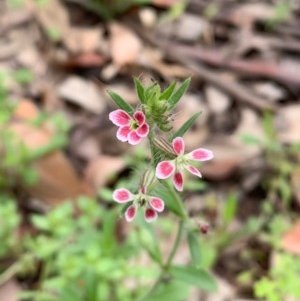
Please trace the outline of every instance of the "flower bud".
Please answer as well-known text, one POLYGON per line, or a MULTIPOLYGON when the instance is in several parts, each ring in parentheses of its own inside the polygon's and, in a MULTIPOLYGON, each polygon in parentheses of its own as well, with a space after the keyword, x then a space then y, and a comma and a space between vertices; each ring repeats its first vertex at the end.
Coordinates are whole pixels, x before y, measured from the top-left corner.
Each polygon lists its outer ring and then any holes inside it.
POLYGON ((164 139, 160 137, 155 137, 154 140, 154 145, 164 153, 169 156, 174 157, 176 157, 176 155, 170 143, 168 142, 164 139))
POLYGON ((153 168, 148 168, 144 173, 141 179, 141 185, 142 193, 145 194, 147 193, 148 186, 149 188, 155 180, 156 179, 155 174, 155 172, 153 168))

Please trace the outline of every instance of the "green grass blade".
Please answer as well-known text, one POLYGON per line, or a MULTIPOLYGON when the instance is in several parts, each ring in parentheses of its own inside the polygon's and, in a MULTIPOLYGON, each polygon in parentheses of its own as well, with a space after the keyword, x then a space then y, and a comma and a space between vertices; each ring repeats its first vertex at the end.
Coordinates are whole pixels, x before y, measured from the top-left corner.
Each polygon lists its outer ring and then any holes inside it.
POLYGON ((141 82, 138 78, 134 78, 135 87, 139 98, 142 104, 146 103, 145 90, 141 82))
POLYGON ((165 98, 165 100, 169 99, 169 98, 172 94, 175 88, 176 84, 176 82, 174 82, 170 84, 161 94, 159 99, 162 100, 164 100, 165 98))
POLYGON ((203 112, 199 112, 195 114, 182 125, 170 138, 170 141, 177 137, 181 137, 186 133, 196 120, 201 114, 203 112))
POLYGON ((110 96, 114 101, 119 108, 125 111, 129 114, 133 114, 134 110, 134 108, 129 104, 120 96, 116 93, 110 90, 108 90, 108 93, 110 96))
POLYGON ((190 266, 172 266, 169 271, 172 276, 176 279, 197 287, 206 291, 216 291, 217 289, 217 285, 214 279, 209 273, 202 269, 198 269, 190 266))
POLYGON ((191 79, 192 78, 187 78, 178 89, 169 99, 170 108, 173 108, 175 106, 186 91, 190 83, 191 79))

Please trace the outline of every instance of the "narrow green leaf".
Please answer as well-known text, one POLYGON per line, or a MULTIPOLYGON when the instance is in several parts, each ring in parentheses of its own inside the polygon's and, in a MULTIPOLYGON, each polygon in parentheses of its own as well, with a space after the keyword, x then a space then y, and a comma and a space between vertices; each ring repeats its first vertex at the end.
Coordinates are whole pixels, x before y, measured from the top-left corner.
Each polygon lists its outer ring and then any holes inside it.
POLYGON ((125 111, 129 114, 132 114, 134 112, 134 108, 129 104, 120 96, 116 93, 110 90, 107 90, 108 93, 114 101, 119 108, 125 111))
POLYGON ((97 301, 97 295, 98 281, 95 272, 89 271, 88 271, 85 276, 84 279, 86 284, 85 291, 86 299, 90 301, 97 301))
POLYGON ((146 222, 144 218, 144 214, 138 214, 136 220, 139 224, 141 228, 139 233, 140 241, 143 246, 147 251, 154 261, 155 261, 160 264, 162 263, 162 256, 159 245, 159 241, 155 232, 152 224, 146 222))
POLYGON ((145 90, 141 82, 138 78, 135 77, 134 80, 136 90, 139 98, 142 104, 146 103, 145 92, 145 90))
POLYGON ((200 247, 199 240, 197 236, 194 232, 189 231, 187 234, 187 238, 190 254, 193 262, 195 266, 199 266, 199 265, 201 261, 201 252, 200 247))
POLYGON ((217 285, 213 277, 207 272, 201 269, 193 268, 195 267, 181 266, 174 266, 169 269, 170 274, 175 278, 175 279, 180 280, 194 286, 207 291, 216 291, 217 289, 217 285))
POLYGON ((165 98, 165 100, 169 99, 169 98, 172 94, 175 88, 176 84, 176 82, 174 82, 170 84, 161 94, 159 98, 160 100, 164 100, 165 98))
POLYGON ((224 205, 223 211, 222 214, 222 220, 225 225, 228 225, 233 219, 236 213, 237 209, 237 198, 236 194, 232 193, 230 193, 224 205))
POLYGON ((261 144, 261 141, 258 137, 251 134, 243 134, 242 136, 241 134, 241 139, 245 144, 252 145, 257 145, 261 144))
POLYGON ((178 89, 168 100, 170 105, 170 109, 174 107, 175 106, 186 91, 190 83, 191 79, 192 78, 187 78, 178 89))
POLYGON ((174 138, 178 137, 182 137, 190 128, 196 120, 201 114, 203 112, 199 112, 195 114, 182 125, 170 138, 170 143, 174 138))
POLYGON ((165 283, 161 283, 156 289, 146 296, 143 298, 137 300, 142 301, 158 301, 167 300, 178 301, 187 300, 187 299, 189 292, 189 286, 181 282, 176 281, 172 281, 172 282, 165 283))
POLYGON ((174 189, 173 186, 170 182, 170 180, 164 180, 164 186, 160 185, 159 185, 154 189, 153 193, 156 193, 153 195, 155 195, 163 199, 168 210, 172 212, 176 215, 180 217, 185 217, 185 213, 184 213, 182 208, 178 202, 174 201, 175 196, 173 195, 177 193, 174 189))

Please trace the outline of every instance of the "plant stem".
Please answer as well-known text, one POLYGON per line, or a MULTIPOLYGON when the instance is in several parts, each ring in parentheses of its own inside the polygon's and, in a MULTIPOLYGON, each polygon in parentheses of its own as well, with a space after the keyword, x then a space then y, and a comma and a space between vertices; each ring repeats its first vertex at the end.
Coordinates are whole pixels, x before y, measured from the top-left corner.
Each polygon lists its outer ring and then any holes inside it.
POLYGON ((0 275, 0 286, 7 282, 9 280, 19 272, 20 266, 19 262, 15 262, 0 275))
POLYGON ((172 263, 174 257, 176 253, 179 246, 179 244, 181 240, 183 232, 184 221, 180 220, 177 231, 174 243, 167 259, 165 264, 162 267, 162 269, 158 277, 152 286, 146 293, 146 294, 136 300, 137 301, 142 301, 147 299, 147 297, 151 295, 162 281, 165 275, 165 273, 168 269, 172 263))
POLYGON ((173 246, 169 255, 167 261, 165 265, 165 269, 168 269, 171 264, 179 246, 179 244, 182 238, 184 222, 183 220, 180 220, 178 227, 177 233, 173 246))
POLYGON ((170 185, 171 184, 167 181, 162 181, 162 184, 167 188, 169 192, 177 203, 180 208, 180 216, 182 220, 187 220, 188 218, 185 208, 180 197, 170 185))

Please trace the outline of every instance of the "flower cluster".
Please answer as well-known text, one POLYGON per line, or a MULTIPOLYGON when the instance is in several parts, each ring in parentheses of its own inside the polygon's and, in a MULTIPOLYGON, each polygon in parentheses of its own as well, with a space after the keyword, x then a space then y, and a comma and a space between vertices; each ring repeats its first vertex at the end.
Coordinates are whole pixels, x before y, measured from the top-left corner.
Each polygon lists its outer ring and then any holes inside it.
POLYGON ((113 198, 117 203, 123 203, 132 202, 130 206, 127 209, 125 213, 125 217, 128 222, 131 222, 134 218, 136 216, 137 210, 140 207, 145 209, 145 214, 144 214, 146 222, 153 222, 157 217, 157 212, 162 212, 164 209, 164 201, 157 197, 147 195, 146 188, 145 186, 142 186, 138 194, 132 194, 128 189, 122 188, 115 190, 113 194, 113 198))
POLYGON ((205 161, 209 160, 213 158, 213 153, 209 150, 202 148, 198 148, 187 154, 184 154, 185 146, 184 140, 180 137, 178 137, 173 140, 172 144, 174 152, 178 156, 173 160, 169 160, 163 161, 158 164, 156 168, 156 175, 158 179, 164 179, 168 178, 172 176, 172 180, 175 187, 177 191, 182 191, 184 182, 183 170, 185 169, 196 176, 201 177, 201 173, 198 169, 191 165, 190 166, 191 161, 205 161))
MULTIPOLYGON (((155 92, 148 100, 144 98, 148 95, 138 82, 137 88, 142 105, 140 110, 135 111, 119 97, 115 101, 121 108, 113 111, 109 114, 109 118, 113 123, 119 127, 116 135, 119 140, 123 142, 127 142, 132 145, 136 145, 141 142, 143 138, 149 137, 149 143, 155 144, 153 137, 155 126, 162 131, 168 131, 172 128, 166 127, 163 119, 162 124, 158 124, 159 120, 155 120, 154 116, 163 116, 152 114, 156 104, 160 105, 162 97, 154 98, 155 92), (147 110, 147 100, 149 106, 152 110, 147 110), (147 137, 151 131, 152 136, 147 137)), ((201 173, 193 164, 194 161, 206 161, 213 158, 213 152, 204 148, 198 148, 185 154, 185 143, 178 133, 171 143, 163 141, 161 149, 159 145, 155 146, 164 154, 163 158, 172 158, 169 160, 163 160, 155 164, 155 174, 153 169, 153 178, 161 180, 171 178, 175 189, 180 192, 183 191, 184 181, 184 170, 186 170, 194 175, 201 177, 201 173)), ((113 196, 113 200, 119 203, 130 203, 125 212, 125 219, 129 222, 134 219, 139 208, 144 208, 144 217, 147 222, 154 221, 157 217, 157 213, 164 211, 164 201, 159 197, 148 195, 147 192, 149 185, 142 181, 139 191, 136 195, 124 188, 120 188, 114 191, 113 196)), ((179 99, 174 101, 174 99, 163 101, 169 104, 164 111, 167 119, 169 115, 168 108, 172 108, 179 99)), ((164 97, 170 97, 175 86, 171 86, 163 93, 164 97)), ((151 184, 155 180, 151 179, 151 184)))

